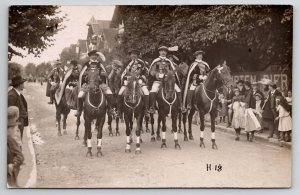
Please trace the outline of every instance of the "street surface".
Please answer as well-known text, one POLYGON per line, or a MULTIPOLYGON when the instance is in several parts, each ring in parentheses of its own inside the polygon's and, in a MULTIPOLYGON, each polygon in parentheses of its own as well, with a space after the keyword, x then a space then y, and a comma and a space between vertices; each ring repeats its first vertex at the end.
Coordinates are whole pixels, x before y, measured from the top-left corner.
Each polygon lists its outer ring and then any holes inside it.
MULTIPOLYGON (((291 183, 291 150, 284 147, 279 147, 266 142, 256 140, 252 143, 246 141, 244 136, 239 142, 235 141, 233 134, 217 131, 216 135, 217 151, 211 148, 210 129, 205 128, 205 149, 199 147, 199 126, 193 125, 194 141, 183 142, 183 134, 178 135, 182 150, 175 150, 173 136, 170 131, 171 121, 167 119, 167 149, 160 149, 161 141, 151 142, 149 133, 142 134, 143 142, 141 146, 142 153, 138 155, 134 154, 135 144, 131 144, 132 153, 125 153, 125 123, 120 123, 120 136, 109 137, 106 123, 103 130, 103 157, 96 158, 96 132, 93 133, 93 159, 86 157, 87 148, 82 145, 84 128, 84 120, 81 116, 80 140, 75 140, 76 119, 72 110, 67 121, 67 135, 58 136, 55 124, 55 106, 46 103, 50 100, 45 95, 46 83, 42 86, 37 83, 26 83, 24 94, 28 101, 31 124, 35 124, 45 143, 35 147, 39 164, 37 166, 37 181, 36 188, 115 188, 137 187, 141 188, 162 187, 237 187, 241 188, 254 187, 289 187, 291 183), (207 167, 211 166, 211 170, 207 171, 207 167), (215 170, 216 164, 220 166, 215 170)), ((113 129, 116 124, 113 120, 113 129)))

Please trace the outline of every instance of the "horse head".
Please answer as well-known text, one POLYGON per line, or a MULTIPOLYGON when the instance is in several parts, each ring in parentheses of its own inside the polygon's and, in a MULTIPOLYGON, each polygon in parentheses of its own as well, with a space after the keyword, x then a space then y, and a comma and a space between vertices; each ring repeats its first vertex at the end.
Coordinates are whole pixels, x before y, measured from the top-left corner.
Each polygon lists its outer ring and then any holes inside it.
POLYGON ((87 74, 87 81, 90 92, 95 93, 99 92, 99 87, 101 79, 99 75, 99 70, 96 68, 92 68, 94 69, 90 69, 87 74))
POLYGON ((137 76, 133 74, 131 74, 131 75, 127 77, 127 89, 125 93, 125 98, 126 102, 133 104, 137 103, 138 98, 140 94, 139 92, 138 81, 137 83, 138 79, 137 76))
POLYGON ((213 79, 214 83, 214 85, 217 87, 215 88, 219 88, 224 85, 228 88, 231 84, 232 86, 233 81, 231 76, 230 69, 226 64, 226 60, 223 60, 222 63, 221 63, 212 70, 210 74, 208 79, 207 80, 213 79))
POLYGON ((174 71, 168 71, 165 75, 163 79, 163 87, 164 95, 166 99, 166 100, 171 101, 175 98, 175 90, 176 76, 174 71))

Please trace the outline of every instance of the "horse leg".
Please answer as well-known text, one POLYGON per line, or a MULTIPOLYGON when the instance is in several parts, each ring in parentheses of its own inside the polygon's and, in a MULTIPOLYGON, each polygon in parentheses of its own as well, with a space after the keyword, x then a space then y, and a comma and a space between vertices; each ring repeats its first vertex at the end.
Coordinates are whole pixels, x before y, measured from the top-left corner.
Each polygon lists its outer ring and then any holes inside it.
POLYGON ((189 135, 189 140, 194 140, 192 133, 192 122, 193 116, 195 112, 195 108, 192 108, 190 111, 189 115, 188 116, 188 129, 189 127, 188 131, 189 135))
POLYGON ((188 141, 187 131, 186 128, 187 117, 187 113, 188 112, 182 114, 183 127, 184 129, 184 141, 188 141))
POLYGON ((204 121, 204 114, 200 112, 199 111, 200 123, 201 121, 200 128, 200 147, 201 147, 205 148, 204 139, 204 130, 205 126, 204 121))
POLYGON ((80 118, 78 115, 76 124, 77 128, 76 126, 76 131, 75 140, 79 140, 79 130, 80 122, 80 118))
POLYGON ((125 122, 126 128, 126 146, 125 151, 126 153, 130 153, 131 151, 130 147, 131 148, 130 144, 131 145, 130 139, 131 131, 129 121, 130 118, 128 117, 130 116, 124 115, 125 122))
POLYGON ((146 134, 147 133, 151 132, 150 131, 149 126, 149 116, 146 116, 145 119, 146 134))
POLYGON ((155 139, 154 124, 154 116, 151 112, 150 116, 151 128, 151 141, 154 142, 155 142, 156 139, 155 139))
POLYGON ((56 120, 58 128, 58 136, 62 136, 61 129, 61 109, 59 105, 57 105, 56 108, 56 120))
POLYGON ((102 139, 103 133, 102 135, 103 129, 103 128, 105 121, 105 115, 103 116, 98 119, 99 121, 100 122, 96 121, 99 123, 97 136, 97 157, 98 157, 100 156, 98 155, 103 156, 101 149, 102 147, 102 139))
POLYGON ((118 117, 116 117, 116 136, 120 136, 119 129, 119 122, 120 118, 118 117))
POLYGON ((88 157, 92 158, 92 151, 91 153, 92 147, 92 142, 91 137, 92 139, 91 126, 91 121, 87 118, 89 117, 84 117, 85 119, 85 123, 84 123, 86 131, 87 140, 87 144, 88 150, 86 154, 86 156, 90 156, 88 157))
POLYGON ((183 132, 182 129, 182 113, 180 112, 178 112, 178 133, 182 133, 183 132))
POLYGON ((129 120, 130 134, 130 143, 133 143, 132 133, 133 127, 134 116, 132 115, 134 115, 133 112, 130 112, 130 117, 129 115, 130 120, 129 120))
POLYGON ((140 144, 141 143, 142 143, 141 135, 141 131, 140 130, 142 127, 143 118, 143 114, 139 114, 138 118, 137 116, 137 121, 136 125, 137 123, 136 132, 136 147, 135 154, 139 154, 141 153, 140 144))
POLYGON ((108 115, 108 123, 107 121, 108 124, 109 136, 113 136, 112 127, 111 128, 112 120, 112 116, 110 115, 108 115))
POLYGON ((67 133, 66 129, 67 125, 66 120, 67 122, 68 113, 64 113, 66 114, 63 114, 63 134, 66 135, 67 135, 67 133))
POLYGON ((211 111, 210 115, 211 121, 211 133, 212 131, 211 137, 212 145, 212 149, 218 149, 217 145, 215 141, 215 119, 217 114, 216 111, 212 110, 214 111, 211 111))
POLYGON ((158 120, 157 127, 156 136, 156 140, 159 141, 161 140, 160 133, 161 123, 162 119, 160 114, 158 114, 158 120))
POLYGON ((83 144, 86 148, 87 146, 87 132, 86 127, 84 131, 84 137, 83 144))
POLYGON ((161 116, 162 128, 162 141, 161 148, 167 148, 166 143, 166 116, 161 116))
POLYGON ((172 119, 172 129, 174 133, 172 134, 174 135, 175 149, 179 149, 181 148, 178 142, 178 136, 177 127, 177 123, 178 113, 175 114, 175 113, 171 115, 172 119))

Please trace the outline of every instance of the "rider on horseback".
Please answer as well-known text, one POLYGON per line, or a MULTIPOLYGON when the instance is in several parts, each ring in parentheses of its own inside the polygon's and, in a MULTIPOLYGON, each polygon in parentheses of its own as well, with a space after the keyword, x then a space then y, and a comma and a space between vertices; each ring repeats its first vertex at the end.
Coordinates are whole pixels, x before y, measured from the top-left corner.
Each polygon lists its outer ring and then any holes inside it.
MULTIPOLYGON (((160 55, 158 58, 154 59, 151 65, 150 66, 149 73, 152 77, 153 82, 152 87, 150 93, 150 113, 155 113, 155 109, 154 109, 156 101, 156 96, 162 82, 162 80, 165 74, 169 71, 176 71, 176 68, 173 62, 166 57, 167 55, 168 49, 166 46, 162 46, 158 48, 158 50, 160 55)), ((180 107, 182 112, 185 112, 185 108, 182 105, 182 101, 181 90, 178 85, 179 85, 179 81, 177 73, 175 73, 176 75, 176 81, 175 88, 177 95, 178 99, 179 97, 180 107)))
POLYGON ((137 50, 134 49, 129 52, 131 60, 127 66, 122 74, 121 79, 123 84, 118 94, 118 111, 120 111, 122 104, 122 97, 127 85, 127 79, 128 75, 133 74, 137 77, 138 77, 138 81, 139 85, 140 86, 144 96, 145 104, 145 114, 148 115, 149 111, 149 92, 146 84, 147 80, 146 77, 147 79, 148 70, 144 61, 138 58, 139 54, 141 53, 137 50))
POLYGON ((107 76, 108 76, 106 71, 104 67, 98 59, 98 57, 101 57, 102 62, 103 61, 105 60, 102 54, 96 50, 93 50, 88 53, 89 58, 91 59, 86 63, 85 63, 83 68, 81 73, 82 75, 82 81, 83 83, 80 91, 78 95, 78 103, 77 101, 78 108, 76 113, 75 116, 80 116, 82 112, 83 108, 83 102, 86 92, 88 92, 88 87, 86 79, 87 73, 90 71, 97 69, 102 82, 99 87, 100 87, 105 95, 108 102, 111 106, 111 107, 115 107, 115 103, 113 95, 111 90, 108 86, 106 80, 107 76))
POLYGON ((59 83, 62 82, 64 73, 64 69, 61 66, 62 64, 58 59, 55 63, 55 65, 56 67, 52 69, 48 76, 48 83, 49 87, 47 87, 47 90, 49 90, 50 102, 47 103, 49 104, 53 104, 54 102, 55 93, 59 86, 59 83))
POLYGON ((196 58, 194 62, 191 65, 188 73, 187 80, 185 87, 184 96, 184 100, 183 104, 187 103, 187 110, 190 110, 192 107, 192 101, 195 91, 195 90, 198 85, 206 80, 208 72, 210 71, 210 68, 207 62, 203 61, 203 56, 204 52, 200 50, 194 53, 194 55, 196 58))

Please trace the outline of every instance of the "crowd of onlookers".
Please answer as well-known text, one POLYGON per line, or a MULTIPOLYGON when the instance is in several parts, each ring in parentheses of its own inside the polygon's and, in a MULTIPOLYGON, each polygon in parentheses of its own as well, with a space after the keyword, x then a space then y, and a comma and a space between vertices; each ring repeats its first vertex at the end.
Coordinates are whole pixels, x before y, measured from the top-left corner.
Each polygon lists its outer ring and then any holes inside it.
POLYGON ((290 91, 284 92, 279 89, 277 85, 270 80, 266 79, 261 80, 261 81, 253 83, 246 81, 239 80, 236 84, 236 86, 232 86, 228 90, 219 93, 219 101, 218 110, 220 123, 227 123, 227 127, 235 128, 236 136, 235 140, 240 140, 241 129, 244 129, 246 133, 248 141, 252 142, 254 137, 254 132, 262 133, 269 130, 269 134, 268 138, 271 138, 275 135, 278 140, 289 142, 291 141, 292 119, 291 120, 292 112, 292 92, 290 91))
POLYGON ((8 132, 7 133, 7 183, 8 187, 18 187, 18 183, 17 180, 20 168, 24 161, 24 156, 22 152, 22 143, 24 127, 28 126, 28 114, 27 103, 22 93, 24 88, 24 82, 27 81, 20 76, 17 76, 11 79, 11 86, 8 92, 8 105, 7 114, 8 112, 7 128, 8 132))

